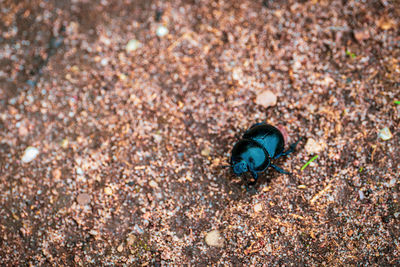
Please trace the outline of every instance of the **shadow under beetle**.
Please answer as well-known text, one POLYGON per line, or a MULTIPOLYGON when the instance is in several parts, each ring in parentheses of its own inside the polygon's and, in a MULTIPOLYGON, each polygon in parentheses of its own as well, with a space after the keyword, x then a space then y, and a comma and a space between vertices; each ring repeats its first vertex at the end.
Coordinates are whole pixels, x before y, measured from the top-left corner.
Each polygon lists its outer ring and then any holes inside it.
POLYGON ((280 173, 288 174, 290 173, 271 163, 271 159, 276 159, 282 156, 285 156, 293 152, 296 146, 300 140, 293 144, 291 144, 288 150, 284 152, 284 138, 280 130, 273 126, 263 122, 255 124, 245 132, 242 138, 234 146, 231 153, 230 164, 235 174, 240 175, 247 172, 250 172, 255 181, 247 184, 252 185, 256 183, 258 177, 258 173, 265 171, 270 166, 277 170, 280 173))

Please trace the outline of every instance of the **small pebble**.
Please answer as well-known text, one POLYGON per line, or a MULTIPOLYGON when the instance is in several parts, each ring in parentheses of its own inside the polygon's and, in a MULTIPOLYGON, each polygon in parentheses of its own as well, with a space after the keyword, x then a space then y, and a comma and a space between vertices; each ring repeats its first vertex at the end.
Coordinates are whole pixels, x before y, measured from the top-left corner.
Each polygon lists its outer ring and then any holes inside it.
POLYGON ((108 195, 112 195, 113 193, 112 189, 110 187, 106 187, 104 190, 104 193, 108 195))
POLYGON ((391 133, 389 128, 388 127, 384 127, 386 128, 381 129, 378 134, 378 135, 381 139, 385 141, 391 139, 392 137, 392 133, 391 133))
POLYGON ((18 132, 20 136, 24 136, 28 135, 29 132, 26 126, 25 125, 21 125, 18 130, 18 132))
POLYGON ((201 155, 206 157, 209 156, 211 151, 210 150, 207 146, 206 148, 205 148, 201 151, 201 155))
POLYGON ((157 188, 158 186, 157 182, 156 182, 153 180, 152 179, 149 183, 149 186, 153 188, 157 188))
POLYGON ((89 233, 93 236, 97 236, 98 234, 99 233, 95 230, 90 230, 89 233))
POLYGON ((366 40, 370 38, 370 34, 368 30, 369 29, 359 29, 354 31, 354 36, 356 40, 361 41, 366 40))
POLYGON ((58 180, 60 179, 62 174, 60 169, 55 169, 54 171, 53 169, 52 176, 53 174, 53 179, 57 181, 58 180))
POLYGON ((64 147, 64 149, 68 147, 69 141, 68 143, 68 139, 64 139, 60 142, 62 143, 60 144, 63 149, 64 147))
POLYGON ((84 174, 83 170, 79 167, 77 168, 76 169, 76 173, 79 175, 83 175, 84 174))
POLYGON ((108 59, 104 58, 100 60, 102 61, 100 62, 102 66, 106 66, 108 63, 108 59))
POLYGON ((132 246, 136 240, 136 239, 135 235, 131 233, 131 234, 128 235, 127 240, 127 244, 128 246, 132 246))
POLYGON ((136 50, 142 46, 142 45, 139 41, 135 39, 131 39, 127 44, 126 47, 126 51, 129 52, 127 53, 132 52, 136 50))
POLYGON ((365 197, 364 192, 361 190, 358 191, 360 200, 363 200, 365 197))
POLYGON ((257 96, 256 100, 256 104, 259 105, 260 105, 266 108, 268 107, 275 106, 277 102, 277 96, 271 91, 264 91, 257 96))
POLYGON ((154 141, 157 143, 160 143, 162 140, 162 136, 158 134, 153 134, 154 141))
POLYGON ((156 35, 160 37, 162 37, 168 34, 169 32, 167 28, 166 27, 161 25, 161 26, 158 27, 156 31, 156 35))
POLYGON ((351 229, 350 228, 347 232, 348 237, 349 236, 352 236, 353 234, 353 230, 351 229))
POLYGON ((400 105, 397 105, 396 110, 397 108, 397 118, 400 119, 400 105))
POLYGON ((263 208, 261 203, 257 203, 259 204, 254 205, 254 210, 256 213, 261 212, 263 208))
POLYGON ((207 234, 205 238, 205 243, 206 241, 207 245, 215 247, 219 247, 220 248, 224 246, 224 240, 219 231, 218 230, 214 230, 208 233, 207 234))
POLYGON ((239 68, 234 68, 232 72, 232 79, 238 81, 240 81, 243 75, 242 70, 239 68))
POLYGON ((309 138, 306 143, 304 147, 308 154, 316 154, 322 151, 323 147, 320 143, 315 140, 311 138, 309 138))
POLYGON ((122 252, 124 248, 123 244, 120 244, 117 248, 118 253, 119 252, 122 252))
POLYGON ((394 215, 395 218, 398 218, 400 214, 400 212, 395 212, 394 215))
POLYGON ((90 203, 90 199, 91 199, 90 195, 86 193, 82 193, 77 196, 77 200, 78 204, 82 205, 82 206, 86 205, 90 203))
POLYGON ((22 158, 22 162, 27 163, 28 163, 34 160, 39 154, 39 150, 37 148, 33 147, 29 146, 31 147, 26 148, 26 149, 22 158))

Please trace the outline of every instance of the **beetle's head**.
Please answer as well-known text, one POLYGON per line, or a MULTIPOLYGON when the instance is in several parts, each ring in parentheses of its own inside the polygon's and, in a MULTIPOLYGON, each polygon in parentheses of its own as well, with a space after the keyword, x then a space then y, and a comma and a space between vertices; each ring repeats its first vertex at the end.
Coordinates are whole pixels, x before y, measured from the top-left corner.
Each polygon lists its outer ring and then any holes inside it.
POLYGON ((236 175, 241 175, 241 174, 246 172, 248 171, 248 167, 246 161, 242 160, 241 161, 233 163, 232 166, 233 170, 236 175))

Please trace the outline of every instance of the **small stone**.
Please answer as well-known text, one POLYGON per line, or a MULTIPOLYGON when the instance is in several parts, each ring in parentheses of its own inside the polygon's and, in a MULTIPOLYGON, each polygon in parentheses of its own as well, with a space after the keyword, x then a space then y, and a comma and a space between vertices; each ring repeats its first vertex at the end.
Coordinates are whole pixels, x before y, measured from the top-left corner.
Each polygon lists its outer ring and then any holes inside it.
POLYGON ((400 212, 395 212, 394 215, 395 218, 398 218, 400 214, 400 212))
POLYGON ((79 167, 76 168, 76 173, 79 175, 83 175, 84 173, 84 171, 79 167))
POLYGON ((25 151, 23 156, 21 160, 25 163, 28 163, 34 160, 39 154, 39 150, 37 148, 29 146, 25 151))
POLYGON ((132 246, 136 240, 136 239, 135 235, 131 234, 129 234, 127 240, 127 244, 128 246, 132 246))
POLYGON ((354 31, 354 35, 355 39, 359 41, 359 42, 365 40, 369 39, 370 38, 370 34, 368 30, 369 29, 359 29, 354 31))
POLYGON ((127 44, 125 50, 129 53, 134 51, 141 47, 142 45, 139 41, 135 39, 131 39, 127 44))
POLYGON ((239 68, 234 68, 232 72, 232 79, 238 81, 240 81, 242 78, 243 77, 243 73, 241 69, 239 68))
POLYGON ((259 105, 260 105, 266 108, 271 106, 275 106, 277 102, 277 96, 271 91, 265 91, 263 92, 257 96, 256 100, 256 104, 259 105))
POLYGON ((392 133, 391 133, 389 128, 388 127, 384 127, 386 128, 381 129, 378 134, 378 135, 381 139, 385 141, 391 139, 392 137, 392 133))
POLYGON ((122 252, 124 248, 123 244, 121 244, 117 247, 117 251, 121 253, 122 252))
POLYGON ((104 36, 100 36, 100 38, 99 38, 102 43, 107 46, 110 46, 111 45, 111 41, 108 37, 104 36))
POLYGON ((218 247, 220 248, 224 246, 224 240, 219 231, 217 230, 212 230, 211 232, 207 233, 206 238, 205 236, 205 241, 209 246, 218 247))
POLYGON ((58 180, 60 179, 62 174, 60 169, 55 169, 54 171, 53 169, 52 176, 53 174, 53 179, 57 181, 58 180))
POLYGON ((104 187, 104 193, 108 195, 112 195, 113 193, 112 189, 110 187, 106 187, 105 189, 104 187))
POLYGON ((394 27, 395 23, 394 20, 386 18, 382 16, 377 23, 378 26, 383 30, 388 30, 394 27))
POLYGON ((400 104, 398 104, 396 108, 397 110, 397 118, 400 119, 400 104))
POLYGON ((254 205, 254 210, 256 213, 261 212, 263 208, 261 203, 257 203, 259 204, 254 205))
POLYGON ((100 63, 102 66, 106 66, 108 63, 108 59, 104 58, 102 59, 101 59, 100 63))
POLYGON ((363 200, 365 197, 364 192, 361 190, 358 191, 360 200, 363 200))
POLYGON ((154 141, 157 143, 160 143, 162 140, 162 136, 158 134, 153 134, 154 141))
POLYGON ((29 132, 27 128, 23 123, 19 128, 18 131, 19 135, 23 137, 27 135, 28 135, 29 132))
POLYGON ((68 147, 69 142, 68 139, 63 139, 60 144, 63 149, 64 147, 64 149, 68 147))
POLYGON ((90 195, 86 193, 82 193, 77 196, 77 200, 78 204, 83 206, 89 204, 91 199, 90 195))
POLYGON ((206 157, 209 156, 211 151, 210 150, 207 146, 206 148, 205 148, 201 151, 201 155, 206 157))
POLYGON ((308 154, 316 154, 323 150, 323 147, 320 142, 318 142, 315 140, 311 138, 309 138, 306 143, 305 146, 305 150, 306 150, 308 154))
POLYGON ((89 231, 89 235, 90 234, 93 236, 97 236, 98 234, 98 232, 97 231, 92 229, 92 230, 89 231))
POLYGON ((157 36, 162 37, 168 34, 169 32, 169 31, 166 27, 161 25, 162 26, 159 26, 156 30, 156 34, 157 36))
POLYGON ((149 186, 153 188, 157 188, 158 186, 157 182, 156 182, 153 180, 152 179, 149 183, 149 186))
POLYGON ((347 232, 348 237, 349 236, 352 236, 353 234, 353 230, 351 229, 350 228, 347 232))

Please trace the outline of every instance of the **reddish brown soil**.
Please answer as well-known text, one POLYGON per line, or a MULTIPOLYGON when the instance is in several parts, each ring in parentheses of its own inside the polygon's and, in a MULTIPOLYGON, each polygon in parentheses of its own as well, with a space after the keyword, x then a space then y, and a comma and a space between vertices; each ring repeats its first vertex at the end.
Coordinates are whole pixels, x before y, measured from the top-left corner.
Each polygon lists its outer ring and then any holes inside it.
POLYGON ((400 207, 399 203, 400 143, 400 106, 393 103, 400 98, 400 4, 397 0, 363 1, 145 1, 76 1, 0 0, 0 264, 4 266, 143 265, 293 265, 297 266, 400 265, 400 207), (248 127, 261 120, 285 127, 291 142, 303 137, 295 153, 276 162, 293 175, 282 175, 271 169, 261 176, 255 189, 246 191, 243 183, 225 165, 233 144, 248 127), (255 104, 256 96, 267 89, 279 97, 276 106, 266 108, 255 104), (301 172, 300 168, 312 157, 304 144, 311 138, 320 143, 319 158, 301 172), (206 233, 217 229, 225 241, 222 248, 208 246, 205 241, 206 233), (23 163, 21 159, 27 146, 37 147, 41 153, 31 163, 23 163), (137 39, 143 45, 129 54, 125 48, 130 39, 137 39), (378 137, 378 132, 387 126, 393 135, 387 142, 378 137), (162 24, 170 31, 166 36, 158 37, 155 30, 162 24))

